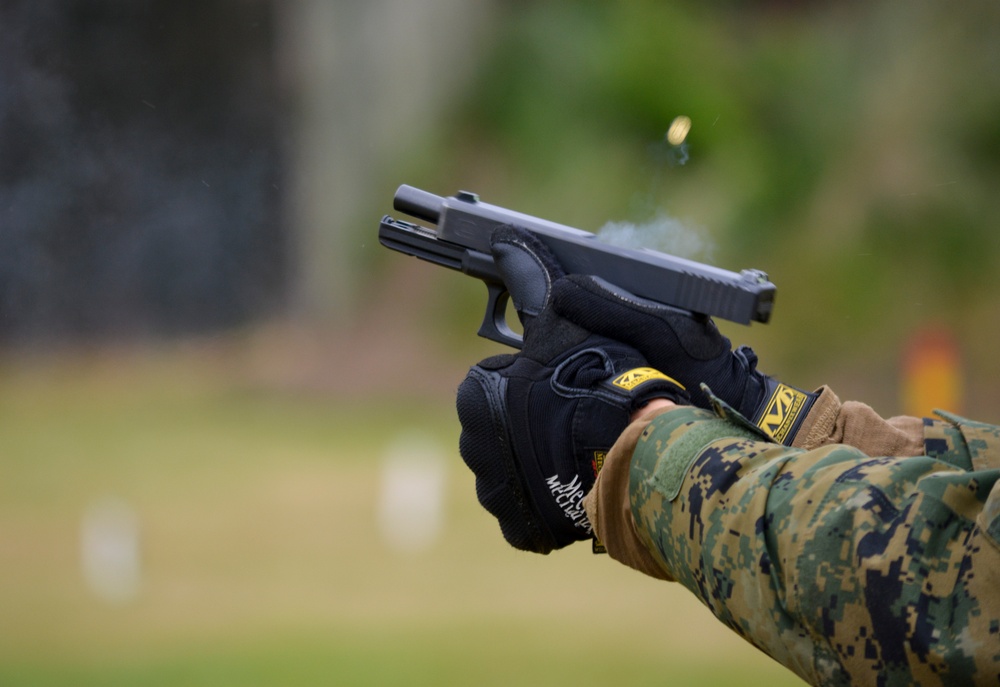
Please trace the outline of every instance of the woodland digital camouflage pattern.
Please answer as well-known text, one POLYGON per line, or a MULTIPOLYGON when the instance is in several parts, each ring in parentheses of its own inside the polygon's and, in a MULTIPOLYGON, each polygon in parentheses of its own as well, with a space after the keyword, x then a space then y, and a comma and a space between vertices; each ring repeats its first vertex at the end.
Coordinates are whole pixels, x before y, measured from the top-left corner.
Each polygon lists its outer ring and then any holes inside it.
POLYGON ((673 577, 697 595, 721 621, 811 683, 821 685, 1000 685, 1000 428, 946 416, 947 421, 925 420, 926 457, 873 458, 841 445, 806 451, 770 443, 757 429, 722 406, 723 419, 691 407, 658 416, 645 431, 634 454, 630 477, 631 508, 641 537, 673 577))

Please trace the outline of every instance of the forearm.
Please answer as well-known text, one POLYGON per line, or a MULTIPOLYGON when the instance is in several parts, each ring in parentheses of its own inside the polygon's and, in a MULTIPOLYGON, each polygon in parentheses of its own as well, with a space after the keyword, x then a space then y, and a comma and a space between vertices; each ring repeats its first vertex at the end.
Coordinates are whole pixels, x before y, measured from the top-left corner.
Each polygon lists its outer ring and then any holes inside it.
MULTIPOLYGON (((676 406, 661 399, 639 410, 633 417, 633 422, 609 453, 602 472, 584 503, 591 522, 612 558, 655 577, 670 579, 669 574, 656 563, 637 534, 629 503, 629 469, 632 455, 640 438, 652 419, 676 406)), ((868 405, 854 401, 842 402, 830 388, 824 386, 817 401, 796 437, 792 447, 809 450, 833 444, 849 445, 868 455, 895 456, 908 456, 923 454, 923 420, 906 416, 883 419, 868 405)))
POLYGON ((811 654, 812 644, 794 631, 779 630, 769 612, 777 595, 767 573, 757 569, 762 557, 767 558, 764 539, 755 532, 767 498, 767 489, 748 489, 753 484, 765 485, 770 481, 765 473, 783 462, 781 457, 798 452, 782 445, 763 442, 758 435, 702 410, 684 407, 649 415, 633 423, 612 449, 585 504, 593 525, 612 558, 659 579, 679 581, 696 595, 724 623, 804 677, 810 674, 804 658, 811 654), (703 471, 696 484, 685 486, 686 474, 705 457, 744 446, 758 446, 736 473, 710 475, 703 471), (721 499, 730 505, 720 510, 710 505, 721 499), (734 582, 718 589, 719 575, 734 582), (735 486, 723 495, 718 487, 726 483, 735 486), (739 611, 750 608, 759 609, 764 615, 739 611), (679 508, 687 515, 675 518, 674 509, 679 508), (719 517, 728 518, 724 526, 720 526, 719 517), (713 558, 711 563, 702 559, 703 554, 713 558))

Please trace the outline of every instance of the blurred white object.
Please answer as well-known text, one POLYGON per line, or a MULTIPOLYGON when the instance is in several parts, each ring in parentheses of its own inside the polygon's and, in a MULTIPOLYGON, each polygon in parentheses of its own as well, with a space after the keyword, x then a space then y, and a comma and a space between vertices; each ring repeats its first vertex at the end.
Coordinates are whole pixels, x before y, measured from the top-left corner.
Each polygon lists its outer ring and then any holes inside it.
POLYGON ((442 529, 446 478, 445 458, 439 445, 428 436, 420 434, 401 435, 387 450, 383 459, 378 509, 379 526, 386 543, 394 550, 409 552, 425 550, 435 543, 442 529))
POLYGON ((123 500, 115 498, 104 498, 90 504, 84 515, 81 528, 81 562, 83 574, 88 586, 95 595, 110 603, 125 603, 135 598, 139 592, 141 574, 139 521, 135 511, 123 500))

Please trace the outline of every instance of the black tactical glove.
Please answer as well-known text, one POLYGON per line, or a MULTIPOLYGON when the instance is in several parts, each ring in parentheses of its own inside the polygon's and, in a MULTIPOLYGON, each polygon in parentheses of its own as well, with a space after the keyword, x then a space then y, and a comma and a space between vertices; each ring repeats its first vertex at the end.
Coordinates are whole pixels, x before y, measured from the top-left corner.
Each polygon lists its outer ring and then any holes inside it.
POLYGON ((699 388, 704 383, 712 393, 780 442, 789 445, 818 395, 783 384, 757 370, 757 357, 751 348, 744 346, 733 351, 729 339, 722 335, 711 320, 693 317, 688 313, 640 298, 596 277, 570 275, 554 285, 551 301, 555 313, 593 332, 631 345, 647 358, 651 366, 671 376, 686 388, 694 405, 710 409, 709 397, 699 388))
POLYGON ((685 391, 675 381, 648 366, 646 360, 631 347, 598 335, 555 315, 548 306, 553 285, 566 277, 548 249, 527 232, 503 226, 492 236, 492 252, 525 329, 523 350, 518 354, 493 356, 473 367, 458 390, 457 407, 462 429, 459 452, 476 477, 477 495, 481 504, 498 519, 503 535, 513 547, 544 554, 593 535, 581 501, 592 486, 600 461, 628 424, 633 411, 657 396, 686 403, 685 391))

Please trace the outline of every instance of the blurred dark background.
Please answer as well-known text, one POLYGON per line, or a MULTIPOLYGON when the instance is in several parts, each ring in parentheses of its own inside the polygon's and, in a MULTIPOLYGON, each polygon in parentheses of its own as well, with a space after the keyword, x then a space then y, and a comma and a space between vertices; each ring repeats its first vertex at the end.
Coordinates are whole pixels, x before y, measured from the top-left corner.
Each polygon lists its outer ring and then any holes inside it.
POLYGON ((288 276, 288 238, 281 219, 281 187, 283 183, 282 103, 275 59, 276 29, 270 2, 221 2, 180 3, 148 1, 131 3, 70 0, 34 2, 5 2, 0 5, 0 259, 0 339, 6 342, 182 333, 224 327, 275 312, 284 297, 288 276))

